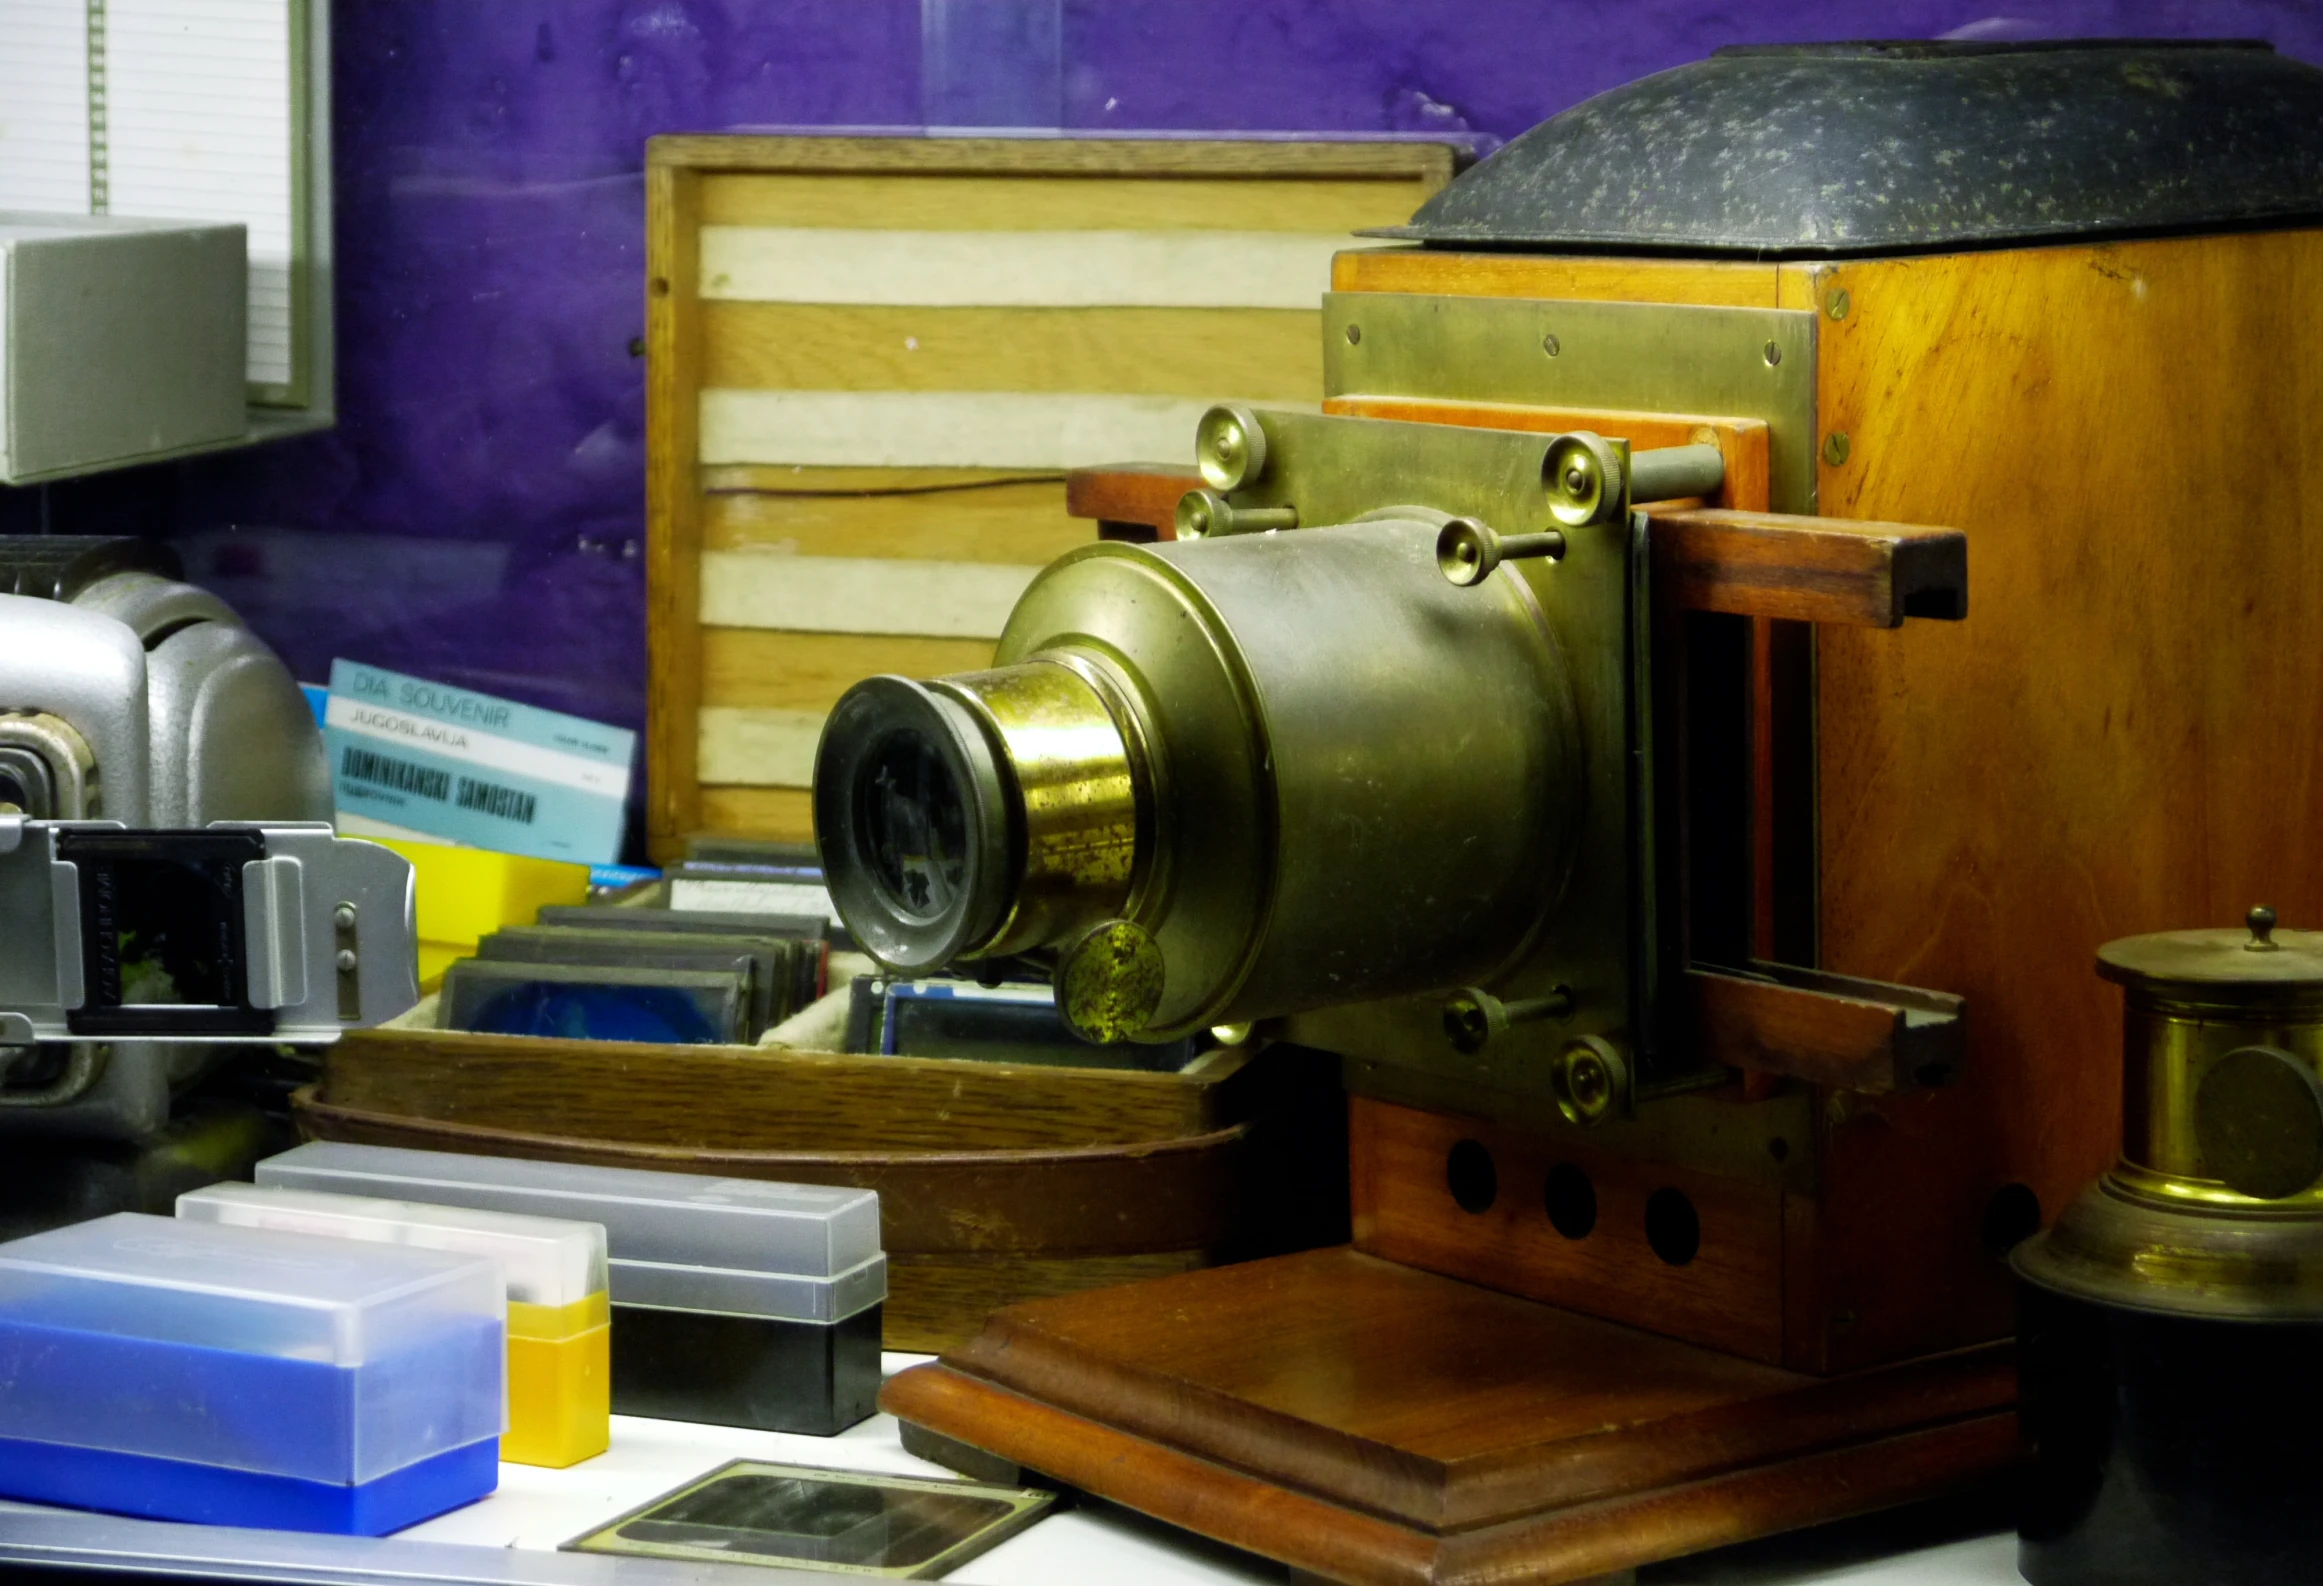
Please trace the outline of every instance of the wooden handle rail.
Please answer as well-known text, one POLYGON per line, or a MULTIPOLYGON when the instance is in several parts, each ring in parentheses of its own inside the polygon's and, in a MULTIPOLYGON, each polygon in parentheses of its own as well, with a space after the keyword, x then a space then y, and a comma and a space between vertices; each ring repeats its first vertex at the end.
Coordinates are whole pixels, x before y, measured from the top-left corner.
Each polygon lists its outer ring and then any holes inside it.
POLYGON ((1132 537, 1112 531, 1118 526, 1133 526, 1152 531, 1150 538, 1175 539, 1175 508, 1184 494, 1205 484, 1197 469, 1185 466, 1150 464, 1118 464, 1074 469, 1067 474, 1067 511, 1072 516, 1100 520, 1106 538, 1132 537))
MULTIPOLYGON (((1966 537, 1956 530, 1711 508, 1648 508, 1656 592, 1677 608, 1823 623, 1895 628, 1907 618, 1963 619, 1967 611, 1966 537)), ((1134 525, 1163 540, 1174 538, 1174 514, 1179 497, 1203 483, 1196 469, 1161 465, 1122 464, 1072 470, 1067 479, 1068 512, 1104 522, 1111 537, 1123 537, 1117 526, 1134 525)))
POLYGON ((1965 1039, 1965 1002, 1960 996, 1781 965, 1755 964, 1745 973, 1696 967, 1687 972, 1700 1052, 1709 1059, 1747 1071, 1778 1074, 1840 1089, 1879 1093, 1944 1084, 1957 1072, 1965 1039))
POLYGON ((1721 509, 1648 507, 1654 579, 1658 596, 1684 609, 1823 623, 1895 628, 1908 617, 1961 620, 1967 610, 1967 543, 1958 530, 1721 509))

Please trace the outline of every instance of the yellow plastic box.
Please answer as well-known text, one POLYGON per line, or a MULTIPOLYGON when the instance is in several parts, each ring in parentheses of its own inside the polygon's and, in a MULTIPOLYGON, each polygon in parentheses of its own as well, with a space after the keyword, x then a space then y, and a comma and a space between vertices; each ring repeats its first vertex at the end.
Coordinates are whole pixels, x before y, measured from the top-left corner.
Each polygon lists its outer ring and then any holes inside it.
POLYGON ((509 1430, 502 1441, 502 1458, 509 1462, 562 1469, 605 1451, 609 1444, 610 1394, 610 1313, 607 1292, 601 1289, 566 1306, 536 1305, 512 1300, 508 1308, 508 1376, 509 1430))
POLYGON ((369 837, 408 859, 414 865, 420 991, 436 991, 450 963, 472 954, 483 937, 504 926, 530 924, 543 906, 579 904, 587 902, 590 871, 583 865, 428 842, 369 837))
POLYGON ((610 1433, 610 1327, 605 1232, 601 1224, 320 1192, 224 1183, 182 1195, 175 1204, 178 1219, 264 1228, 488 1256, 498 1261, 507 1292, 506 1425, 499 1455, 506 1462, 563 1469, 607 1450, 610 1433))

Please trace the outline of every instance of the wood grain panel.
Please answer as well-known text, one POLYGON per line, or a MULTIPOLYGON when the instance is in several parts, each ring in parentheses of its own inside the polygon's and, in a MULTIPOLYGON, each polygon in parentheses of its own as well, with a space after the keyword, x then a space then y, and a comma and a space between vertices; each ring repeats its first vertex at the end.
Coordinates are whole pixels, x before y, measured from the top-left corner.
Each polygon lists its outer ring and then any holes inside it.
POLYGON ((1275 230, 1345 235, 1367 227, 1402 224, 1434 189, 1421 177, 1249 180, 1192 176, 1132 181, 1021 176, 891 175, 870 183, 858 175, 780 175, 720 174, 707 181, 702 196, 703 224, 921 229, 1060 230, 1275 230))
POLYGON ((882 1058, 758 1048, 654 1047, 650 1068, 640 1068, 635 1044, 540 1039, 427 1030, 385 1030, 332 1046, 317 1100, 361 1112, 635 1145, 707 1151, 805 1151, 829 1153, 1068 1149, 1192 1136, 1217 1129, 1217 1088, 1244 1063, 1236 1053, 1192 1076, 1117 1070, 1034 1069, 950 1059, 882 1058))
POLYGON ((692 170, 662 163, 649 169, 646 180, 647 216, 647 695, 645 820, 649 853, 657 862, 674 858, 701 821, 696 727, 699 687, 700 502, 693 485, 699 446, 699 350, 697 280, 700 175, 692 170))
POLYGON ((706 493, 759 492, 782 494, 907 494, 1013 482, 1057 481, 1063 478, 1063 470, 990 469, 947 467, 823 466, 790 464, 718 464, 698 469, 699 488, 706 493))
POLYGON ((1347 250, 1335 262, 1332 289, 1343 292, 1364 291, 1594 301, 1686 303, 1705 306, 1778 307, 1778 267, 1771 264, 1503 253, 1469 253, 1407 247, 1347 250))
POLYGON ((864 677, 890 672, 916 679, 987 668, 993 660, 993 643, 978 639, 940 639, 712 628, 704 631, 702 704, 716 706, 828 710, 845 690, 864 677))
POLYGON ((995 390, 1190 395, 1229 393, 1246 400, 1317 403, 1323 400, 1318 311, 1269 309, 858 306, 809 303, 718 301, 703 303, 703 384, 714 387, 870 390, 995 390))
POLYGON ((1434 189, 1449 180, 1456 154, 1452 143, 1075 137, 1055 139, 951 137, 850 137, 743 134, 674 134, 648 139, 647 163, 734 173, 1017 175, 1060 177, 1173 177, 1277 180, 1318 178, 1411 179, 1434 189))
POLYGON ((705 784, 698 789, 702 829, 726 835, 808 843, 815 839, 811 791, 803 789, 705 784))
POLYGON ((933 1353, 960 1347, 974 1337, 987 1314, 1002 1306, 1195 1270, 1209 1264, 1205 1251, 1188 1250, 1126 1255, 1046 1257, 1005 1254, 965 1256, 945 1254, 898 1254, 889 1257, 890 1291, 882 1315, 883 1344, 890 1350, 933 1353))
MULTIPOLYGON (((1586 1506, 1804 1452, 2005 1409, 2014 1390, 2008 1350, 2001 1347, 1826 1383, 1337 1248, 1012 1307, 943 1364, 956 1375, 1007 1390, 1021 1405, 985 1404, 977 1426, 941 1412, 912 1387, 942 1375, 925 1371, 892 1385, 883 1406, 905 1418, 1053 1474, 1056 1467, 1024 1452, 1012 1435, 1035 1404, 1156 1449, 1163 1448, 1446 1537, 1567 1507, 1586 1506)), ((1092 1485, 1116 1499, 1135 1475, 1135 1459, 1092 1485)))
POLYGON ((818 556, 942 558, 1039 566, 1095 538, 1091 525, 1068 515, 1063 483, 1046 481, 948 490, 801 494, 766 492, 715 492, 703 502, 702 543, 706 551, 765 547, 818 556))
MULTIPOLYGON (((1068 315, 1027 336, 972 313, 884 321, 880 316, 718 304, 706 323, 698 295, 703 227, 869 231, 1186 236, 1196 251, 1246 232, 1270 248, 1307 248, 1357 227, 1401 220, 1448 180, 1456 157, 1448 144, 1206 140, 782 137, 713 135, 664 137, 649 142, 649 712, 647 746, 648 846, 658 859, 675 857, 695 830, 798 839, 810 834, 805 790, 701 783, 699 713, 705 668, 699 606, 705 516, 716 520, 714 552, 775 545, 804 555, 907 562, 958 559, 961 535, 991 547, 994 559, 1032 567, 1086 538, 1024 495, 1009 502, 930 501, 913 514, 902 491, 933 486, 1060 480, 1067 457, 1186 455, 1196 407, 1220 395, 1307 402, 1320 392, 1311 300, 1259 315, 1210 310, 1204 324, 1137 312, 1110 328, 1068 315), (1026 404, 978 439, 909 404, 957 381, 1026 404), (720 460, 703 466, 701 393, 754 389, 817 392, 808 413, 721 410, 720 460), (1087 383, 1112 405, 1036 408, 1087 383), (785 505, 704 501, 729 490, 784 492, 785 505), (818 491, 882 496, 819 507, 789 501, 818 491), (1168 402, 1167 384, 1181 384, 1184 413, 1137 405, 1168 402), (914 434, 938 443, 918 455, 890 438, 914 434), (1106 419, 1134 445, 1097 444, 1106 419), (795 457, 800 423, 824 426, 795 457)), ((785 701, 753 709, 823 709, 785 701)))
POLYGON ((1771 1364, 1783 1360, 1781 1190, 1590 1150, 1567 1141, 1358 1097, 1350 1101, 1350 1149, 1357 1248, 1380 1257, 1539 1299, 1771 1364), (1682 1193, 1699 1219, 1699 1251, 1681 1266, 1658 1255, 1647 1237, 1647 1202, 1663 1189, 1682 1193), (1543 1203, 1550 1170, 1563 1163, 1581 1169, 1594 1192, 1594 1226, 1581 1238, 1568 1238, 1553 1225, 1543 1203), (1457 1203, 1447 1182, 1448 1154, 1464 1139, 1484 1146, 1497 1172, 1498 1196, 1480 1212, 1457 1203))
MULTIPOLYGON (((1881 1434, 1866 1416, 1841 1445, 1791 1457, 1769 1456, 1715 1474, 1586 1504, 1548 1507, 1490 1526, 1449 1533, 1316 1495, 1311 1485, 1278 1481, 1186 1452, 1169 1438, 1141 1436, 983 1380, 944 1361, 901 1374, 883 1387, 880 1406, 907 1423, 974 1450, 983 1470, 996 1458, 1227 1544, 1289 1564, 1295 1581, 1326 1580, 1364 1586, 1504 1586, 1516 1582, 1619 1586, 1641 1565, 1953 1492, 2007 1468, 2021 1453, 2013 1414, 1984 1412, 1881 1434)), ((1552 1443, 1530 1451, 1544 1463, 1565 1451, 1552 1443)), ((1539 1336, 1511 1343, 1519 1352, 1550 1346, 1539 1336)))
POLYGON ((2323 450, 2313 440, 2323 389, 2323 234, 2309 230, 1828 265, 1818 277, 1821 430, 1850 437, 1844 461, 1820 466, 1821 510, 1833 515, 1955 525, 1969 535, 1973 602, 1966 623, 1820 632, 1818 657, 1823 967, 1965 994, 1969 1010, 1966 1060, 1956 1089, 1841 1108, 1829 1123, 1822 1225, 1837 1364, 2002 1332, 2009 1324, 2007 1274, 1979 1237, 1989 1197, 2009 1181, 2029 1185, 2051 1215, 2113 1158, 2119 1131, 2119 993, 2090 972, 2093 949, 2123 934, 2233 922, 2262 898, 2297 922, 2323 917, 2323 671, 2303 660, 2323 622, 2323 450))

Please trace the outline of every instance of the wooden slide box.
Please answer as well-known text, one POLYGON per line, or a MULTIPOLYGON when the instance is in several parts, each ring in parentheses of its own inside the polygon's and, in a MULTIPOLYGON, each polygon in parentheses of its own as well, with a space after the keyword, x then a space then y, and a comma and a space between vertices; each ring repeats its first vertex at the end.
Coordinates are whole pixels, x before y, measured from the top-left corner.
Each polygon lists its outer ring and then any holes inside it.
POLYGON ((988 666, 1005 616, 1038 567, 1095 536, 1066 510, 1067 468, 1140 459, 1189 461, 1198 413, 1223 398, 1313 408, 1322 401, 1321 311, 1333 254, 1359 228, 1400 223, 1451 176, 1456 148, 1428 142, 674 136, 652 140, 648 157, 649 842, 667 860, 695 833, 805 840, 812 758, 824 715, 847 686, 877 672, 927 676, 988 666))
POLYGON ((1026 1299, 1087 1289, 1345 1237, 1344 1163, 1314 1160, 1316 1144, 1345 1138, 1332 1061, 1297 1049, 1216 1049, 1177 1075, 738 1047, 653 1045, 387 1029, 351 1033, 330 1050, 321 1082, 296 1095, 296 1119, 306 1137, 778 1180, 856 1185, 879 1191, 890 1275, 884 1338, 889 1348, 931 1351, 964 1344, 990 1309, 1026 1299))

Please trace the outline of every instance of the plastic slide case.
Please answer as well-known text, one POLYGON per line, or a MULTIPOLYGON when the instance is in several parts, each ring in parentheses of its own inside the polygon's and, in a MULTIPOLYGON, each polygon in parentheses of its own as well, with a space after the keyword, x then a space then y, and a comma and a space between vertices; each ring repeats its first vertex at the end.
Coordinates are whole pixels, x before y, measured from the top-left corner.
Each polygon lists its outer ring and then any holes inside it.
POLYGON ((507 1299, 507 1426, 500 1441, 501 1460, 560 1469, 602 1453, 609 1446, 610 1336, 604 1229, 593 1223, 225 1182, 181 1195, 175 1206, 180 1220, 403 1245, 491 1258, 501 1270, 507 1299))
POLYGON ((124 1213, 0 1245, 0 1494, 38 1502, 213 1524, 378 1535, 487 1495, 497 1483, 505 1349, 503 1281, 494 1262, 480 1257, 404 1247, 354 1251, 346 1241, 124 1213))
POLYGON ((594 1221, 606 1228, 612 1313, 612 1410, 616 1413, 829 1436, 869 1416, 876 1405, 886 1265, 880 1246, 877 1195, 865 1190, 444 1153, 317 1141, 257 1164, 259 1184, 594 1221))

